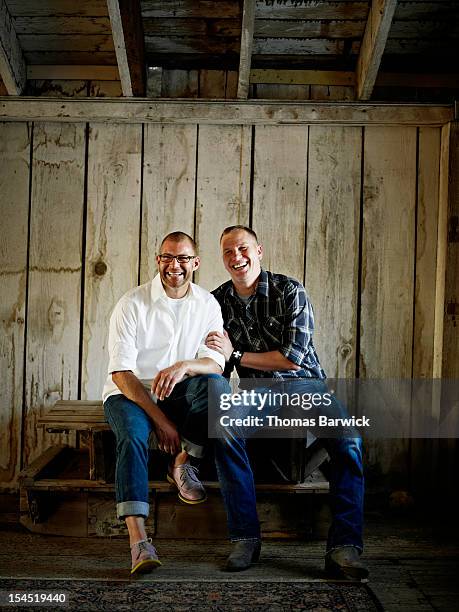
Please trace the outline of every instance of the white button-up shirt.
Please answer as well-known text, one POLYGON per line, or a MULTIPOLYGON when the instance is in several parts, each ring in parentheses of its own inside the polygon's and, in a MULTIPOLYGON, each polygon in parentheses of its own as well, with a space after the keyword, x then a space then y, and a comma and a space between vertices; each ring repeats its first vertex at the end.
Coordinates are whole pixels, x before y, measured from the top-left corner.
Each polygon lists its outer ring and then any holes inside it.
POLYGON ((223 355, 206 347, 205 340, 208 333, 215 330, 223 333, 223 322, 219 304, 210 293, 192 282, 186 299, 179 309, 177 319, 170 305, 158 274, 152 281, 131 290, 122 297, 116 305, 110 318, 108 347, 109 351, 109 364, 108 375, 103 391, 103 402, 111 395, 122 393, 113 382, 111 374, 116 371, 124 371, 131 370, 148 389, 157 373, 179 361, 207 357, 211 358, 224 369, 225 360, 223 355))

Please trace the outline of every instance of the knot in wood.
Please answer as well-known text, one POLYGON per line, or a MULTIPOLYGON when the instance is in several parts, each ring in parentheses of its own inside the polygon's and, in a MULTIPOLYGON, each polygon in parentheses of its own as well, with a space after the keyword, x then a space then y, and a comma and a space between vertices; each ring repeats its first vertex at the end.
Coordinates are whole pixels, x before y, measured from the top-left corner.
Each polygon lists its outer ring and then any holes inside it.
POLYGON ((343 358, 346 358, 350 356, 352 352, 352 346, 349 344, 345 344, 341 346, 339 350, 340 353, 343 358))
POLYGON ((97 261, 94 266, 94 270, 95 274, 99 276, 102 276, 106 273, 107 269, 107 265, 102 261, 97 261))

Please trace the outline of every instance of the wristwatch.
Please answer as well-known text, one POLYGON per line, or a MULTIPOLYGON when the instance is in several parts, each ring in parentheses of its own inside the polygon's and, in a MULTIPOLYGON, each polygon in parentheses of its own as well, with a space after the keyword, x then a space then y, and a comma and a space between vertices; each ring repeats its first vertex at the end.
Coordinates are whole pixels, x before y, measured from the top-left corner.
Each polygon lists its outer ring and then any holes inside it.
POLYGON ((232 366, 237 366, 240 364, 243 354, 244 353, 240 351, 235 349, 236 350, 233 350, 228 361, 229 365, 232 366))

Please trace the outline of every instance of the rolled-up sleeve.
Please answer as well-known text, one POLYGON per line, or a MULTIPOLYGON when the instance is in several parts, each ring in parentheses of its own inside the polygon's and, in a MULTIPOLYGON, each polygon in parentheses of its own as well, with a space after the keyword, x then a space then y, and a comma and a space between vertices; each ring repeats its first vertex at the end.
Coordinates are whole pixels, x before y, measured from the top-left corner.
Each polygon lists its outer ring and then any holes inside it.
POLYGON ((225 357, 220 353, 209 348, 205 345, 205 341, 208 334, 212 331, 217 331, 223 334, 223 320, 220 306, 215 298, 212 295, 208 305, 208 319, 206 323, 206 331, 201 341, 197 354, 197 358, 212 358, 224 371, 225 365, 225 357))
POLYGON ((312 306, 303 287, 292 283, 286 290, 284 295, 286 318, 285 325, 282 336, 282 343, 278 350, 289 360, 299 366, 303 366, 305 358, 309 351, 314 327, 314 319, 312 306))
POLYGON ((108 373, 110 374, 116 371, 125 371, 129 370, 133 371, 136 367, 137 356, 138 352, 136 345, 136 325, 135 306, 123 297, 115 307, 110 318, 108 348, 109 350, 109 364, 108 373))

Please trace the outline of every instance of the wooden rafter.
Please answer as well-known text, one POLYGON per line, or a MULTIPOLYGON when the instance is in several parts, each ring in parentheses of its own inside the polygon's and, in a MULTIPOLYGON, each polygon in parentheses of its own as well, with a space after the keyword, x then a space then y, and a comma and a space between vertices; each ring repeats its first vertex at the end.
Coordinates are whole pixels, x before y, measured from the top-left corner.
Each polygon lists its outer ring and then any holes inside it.
POLYGON ((123 94, 125 97, 140 96, 145 95, 145 88, 146 78, 144 64, 144 45, 140 4, 140 0, 107 0, 114 44, 123 94))
POLYGON ((5 0, 0 0, 0 74, 9 95, 19 95, 24 91, 26 80, 26 66, 23 55, 17 36, 11 16, 6 5, 5 0))
POLYGON ((356 98, 360 100, 366 100, 370 99, 376 79, 391 25, 397 2, 397 0, 373 0, 371 8, 369 12, 368 17, 357 63, 356 72, 356 98))
POLYGON ((254 30, 255 10, 255 0, 244 0, 241 34, 240 59, 239 64, 239 72, 237 94, 237 99, 247 99, 249 91, 249 83, 254 30))

